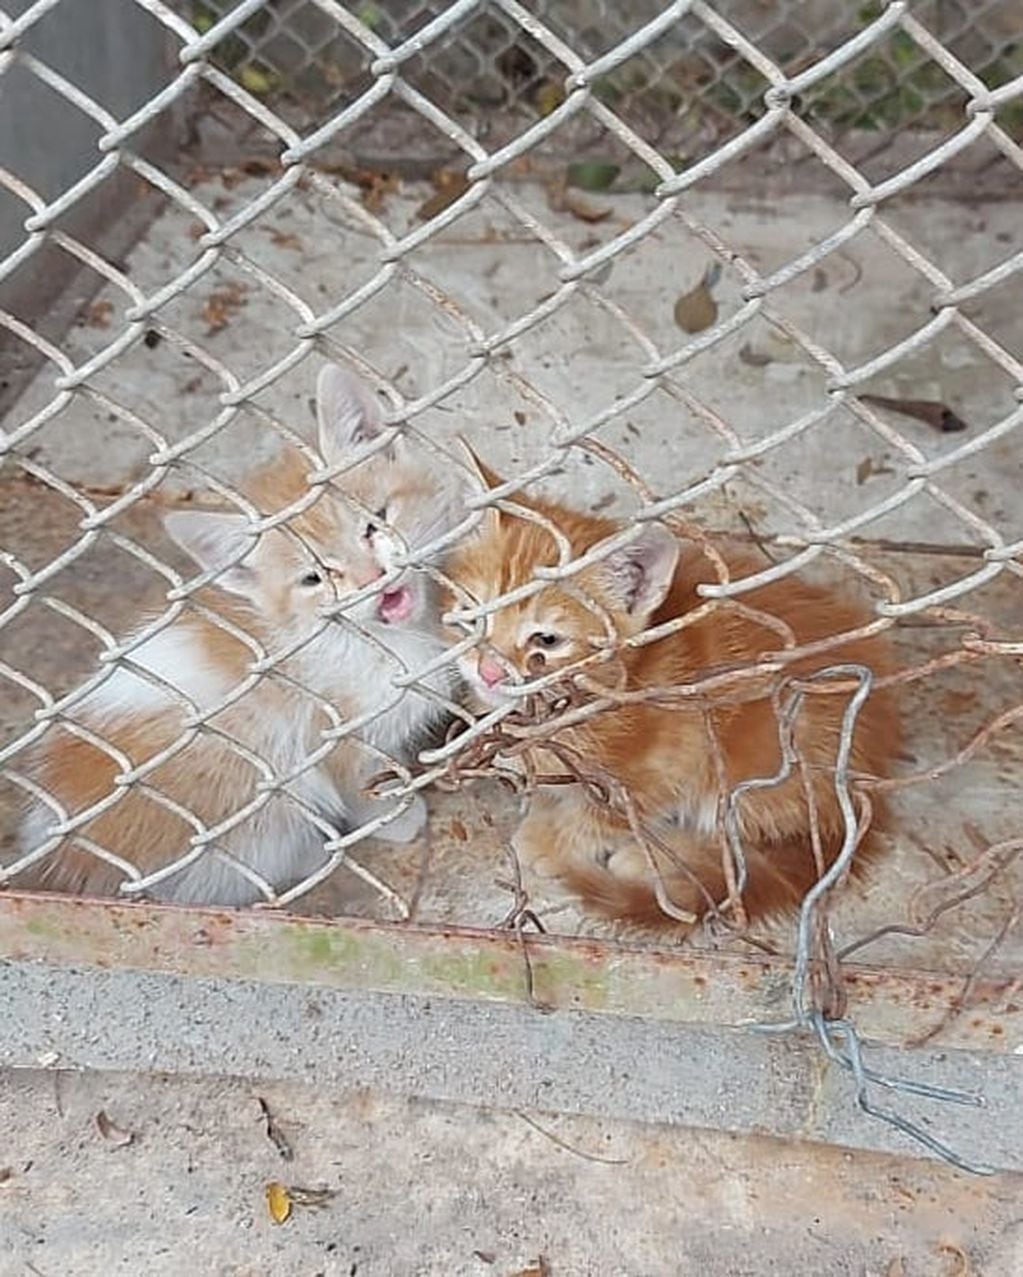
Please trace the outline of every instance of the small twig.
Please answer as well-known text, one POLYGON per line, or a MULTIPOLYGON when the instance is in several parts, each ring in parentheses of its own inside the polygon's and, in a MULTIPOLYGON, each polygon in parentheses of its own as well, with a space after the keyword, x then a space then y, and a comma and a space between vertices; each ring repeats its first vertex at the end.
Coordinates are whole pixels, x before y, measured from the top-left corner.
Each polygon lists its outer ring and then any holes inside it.
POLYGON ((264 1122, 266 1136, 274 1144, 283 1160, 289 1162, 293 1160, 294 1154, 292 1147, 275 1119, 265 1099, 257 1095, 257 1100, 264 1122))
POLYGON ((756 529, 746 511, 741 507, 737 507, 737 514, 745 527, 750 538, 765 557, 773 564, 778 562, 777 558, 767 547, 763 538, 756 529))
POLYGON ((588 1161, 609 1165, 624 1165, 630 1163, 631 1159, 627 1158, 610 1158, 595 1154, 588 1153, 571 1145, 538 1123, 521 1110, 516 1109, 512 1111, 526 1123, 557 1146, 574 1155, 588 1161))

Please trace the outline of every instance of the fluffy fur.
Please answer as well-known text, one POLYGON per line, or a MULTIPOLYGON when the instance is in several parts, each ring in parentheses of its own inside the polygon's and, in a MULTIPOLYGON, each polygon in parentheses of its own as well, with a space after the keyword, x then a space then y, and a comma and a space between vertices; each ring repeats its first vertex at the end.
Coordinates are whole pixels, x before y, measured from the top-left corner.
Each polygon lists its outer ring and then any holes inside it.
MULTIPOLYGON (((406 666, 415 670, 444 649, 430 583, 423 574, 406 571, 344 613, 378 641, 373 643, 327 612, 392 570, 396 547, 421 545, 454 524, 461 499, 451 482, 399 442, 339 474, 313 504, 252 541, 244 515, 183 510, 166 516, 166 530, 204 571, 219 569, 214 585, 199 592, 196 600, 254 639, 267 654, 294 652, 194 733, 182 694, 202 713, 214 707, 251 676, 254 648, 189 607, 169 626, 144 639, 68 716, 108 746, 73 735, 57 720, 42 737, 26 770, 73 817, 117 792, 119 799, 73 833, 147 873, 189 856, 186 865, 161 881, 151 894, 170 901, 238 905, 258 898, 258 889, 216 851, 222 850, 281 888, 323 865, 325 838, 394 809, 365 795, 365 779, 387 763, 353 740, 341 739, 309 768, 302 763, 324 747, 323 731, 333 725, 324 701, 348 720, 386 705, 388 710, 359 729, 360 740, 402 761, 443 716, 435 701, 414 690, 397 690, 391 680, 406 666), (125 768, 143 769, 175 740, 186 747, 144 774, 144 787, 118 783, 125 768), (218 830, 214 845, 190 850, 190 839, 203 828, 218 830), (259 785, 294 774, 263 803, 259 785), (230 749, 228 739, 242 744, 246 757, 230 749)), ((30 809, 21 828, 21 851, 52 850, 14 884, 99 895, 114 891, 124 874, 78 841, 50 832, 60 813, 39 802, 30 809)), ((320 453, 331 466, 350 462, 382 428, 376 399, 351 374, 328 365, 316 386, 320 453)), ((310 465, 297 451, 290 451, 246 486, 255 508, 270 515, 307 496, 310 465)), ((402 842, 416 837, 426 815, 420 798, 380 831, 380 837, 402 842)), ((432 688, 447 695, 454 675, 444 671, 431 677, 432 688)))
MULTIPOLYGON (((669 910, 660 906, 649 861, 621 815, 594 801, 578 783, 539 789, 514 840, 525 864, 560 879, 590 908, 616 918, 649 925, 677 923, 676 913, 700 915, 727 896, 717 811, 724 792, 743 780, 774 775, 782 762, 776 715, 765 683, 760 698, 711 709, 726 782, 722 786, 703 711, 685 700, 668 707, 638 702, 609 709, 585 722, 559 729, 553 738, 629 791, 639 817, 661 845, 654 853, 669 910)), ((485 643, 462 658, 462 673, 483 705, 495 707, 507 699, 507 685, 568 668, 610 641, 617 654, 611 662, 589 668, 590 678, 627 693, 689 684, 717 667, 749 664, 784 645, 776 631, 724 606, 689 626, 643 646, 623 647, 619 641, 686 614, 702 604, 696 586, 719 579, 704 549, 651 525, 625 548, 579 572, 567 588, 553 583, 527 599, 506 605, 489 619, 485 643), (587 598, 605 609, 614 629, 610 637, 605 622, 587 598)), ((794 906, 818 876, 804 783, 796 771, 781 784, 748 792, 739 801, 739 822, 749 870, 743 902, 751 919, 794 906)), ((558 563, 556 540, 535 520, 491 511, 479 536, 459 549, 446 571, 472 599, 490 601, 534 579, 537 568, 558 563)), ((818 814, 823 864, 831 864, 842 845, 844 828, 834 789, 834 764, 847 695, 807 695, 794 728, 818 814)), ((786 621, 801 644, 854 629, 868 620, 861 606, 791 577, 741 597, 744 603, 786 621)), ((854 775, 884 776, 898 746, 898 726, 890 691, 873 692, 857 719, 852 758, 854 775)), ((552 503, 514 498, 559 528, 576 558, 621 530, 620 525, 552 503)), ((877 677, 891 671, 892 659, 885 639, 854 640, 789 667, 801 674, 843 661, 866 664, 877 677)), ((758 567, 744 549, 718 545, 734 578, 749 574, 758 567)), ((565 772, 549 751, 537 750, 531 760, 540 773, 565 772)), ((502 481, 479 462, 480 479, 491 488, 502 481)), ((856 852, 859 864, 875 850, 869 837, 856 852)))

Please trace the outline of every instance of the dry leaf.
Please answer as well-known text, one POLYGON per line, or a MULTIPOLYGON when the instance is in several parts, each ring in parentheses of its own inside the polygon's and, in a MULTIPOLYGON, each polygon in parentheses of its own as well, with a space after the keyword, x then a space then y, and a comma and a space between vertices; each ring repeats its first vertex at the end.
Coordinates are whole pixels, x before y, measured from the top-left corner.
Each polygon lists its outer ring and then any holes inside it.
POLYGON ((537 110, 541 117, 546 117, 559 107, 565 100, 564 86, 554 81, 545 81, 538 89, 536 95, 536 104, 537 110))
POLYGON ((510 1275, 510 1277, 551 1277, 551 1272, 549 1264, 544 1256, 540 1255, 534 1263, 510 1275))
POLYGON ((278 229, 270 229, 270 237, 273 244, 278 247, 292 249, 296 251, 302 251, 304 247, 303 242, 297 235, 291 232, 282 231, 278 229))
POLYGON ((246 304, 245 287, 238 283, 230 283, 210 294, 203 306, 201 316, 208 325, 208 335, 214 334, 226 327, 231 317, 246 304))
POLYGON ((280 172, 280 165, 275 161, 264 158, 253 158, 246 161, 240 166, 242 171, 249 176, 266 176, 280 172))
POLYGON ((939 1254, 945 1255, 951 1258, 953 1265, 942 1277, 973 1277, 973 1269, 967 1256, 960 1246, 951 1242, 941 1242, 935 1248, 939 1254))
POLYGON ((99 328, 109 328, 114 308, 114 302, 107 300, 101 300, 92 303, 86 308, 85 321, 90 327, 99 328))
POLYGON ((742 346, 738 352, 739 358, 744 364, 753 367, 764 367, 772 362, 771 355, 756 351, 747 343, 742 346))
POLYGON ((326 1188, 309 1188, 293 1185, 286 1190, 294 1204, 300 1206, 314 1208, 319 1208, 324 1206, 337 1195, 339 1190, 326 1188))
POLYGON ((858 396, 861 402, 886 409, 924 422, 942 433, 960 432, 967 429, 967 423, 945 404, 939 401, 903 399, 867 394, 858 396))
POLYGON ((872 458, 868 456, 861 461, 857 467, 856 474, 857 486, 861 485, 871 477, 895 473, 892 467, 883 464, 875 464, 872 458))
POLYGON ((677 326, 687 333, 694 334, 709 328, 716 320, 718 313, 718 307, 705 280, 703 280, 693 289, 679 298, 674 307, 674 319, 677 326))
POLYGON ((5 1183, 13 1177, 14 1173, 12 1167, 4 1167, 0 1169, 0 1184, 5 1183))
POLYGON ((104 1110, 100 1110, 96 1115, 95 1122, 101 1136, 115 1147, 126 1147, 136 1141, 136 1133, 120 1127, 111 1120, 104 1110))
POLYGON ((588 201, 576 192, 570 189, 565 189, 562 199, 562 204, 565 209, 579 220, 589 223, 601 222, 610 216, 612 209, 608 206, 598 206, 588 201))
POLYGON ((446 209, 468 190, 471 184, 465 174, 457 170, 447 169, 439 169, 433 174, 431 179, 436 192, 424 202, 418 210, 416 215, 419 221, 429 221, 446 209))
POLYGON ((397 175, 393 174, 367 170, 360 176, 366 179, 358 181, 362 191, 362 202, 367 211, 376 214, 382 210, 386 197, 399 189, 400 181, 397 175))
POLYGON ((265 1194, 268 1211, 273 1222, 278 1225, 284 1224, 290 1217, 292 1213, 292 1199, 288 1189, 282 1184, 276 1181, 272 1181, 266 1185, 265 1194))
POLYGON ((242 86, 251 93, 258 96, 267 94, 273 89, 277 81, 276 75, 271 71, 267 71, 253 64, 249 64, 241 68, 238 78, 242 86))
POLYGON ((453 819, 450 823, 449 831, 452 837, 457 841, 462 842, 466 842, 468 838, 468 834, 465 825, 461 820, 453 819))
POLYGON ((885 1273, 885 1277, 905 1277, 905 1271, 903 1259, 900 1257, 895 1257, 889 1263, 885 1273))

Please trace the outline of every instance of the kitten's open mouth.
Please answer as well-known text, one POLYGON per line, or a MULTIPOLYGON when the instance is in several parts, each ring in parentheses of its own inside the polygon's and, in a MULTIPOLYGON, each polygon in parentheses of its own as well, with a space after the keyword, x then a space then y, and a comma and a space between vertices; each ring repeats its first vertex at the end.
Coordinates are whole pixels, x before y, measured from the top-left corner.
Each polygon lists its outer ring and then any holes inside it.
POLYGON ((414 601, 411 591, 404 586, 384 591, 380 598, 377 610, 379 618, 387 623, 398 623, 406 620, 411 616, 414 606, 414 601))

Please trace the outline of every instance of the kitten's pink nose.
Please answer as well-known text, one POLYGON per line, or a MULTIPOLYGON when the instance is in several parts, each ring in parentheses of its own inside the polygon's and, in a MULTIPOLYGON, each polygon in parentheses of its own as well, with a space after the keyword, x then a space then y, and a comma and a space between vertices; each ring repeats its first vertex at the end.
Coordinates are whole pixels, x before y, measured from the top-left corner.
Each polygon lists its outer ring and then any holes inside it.
POLYGON ((502 665, 488 655, 484 654, 480 657, 478 665, 479 676, 488 687, 492 687, 504 681, 506 673, 502 665))

